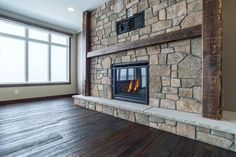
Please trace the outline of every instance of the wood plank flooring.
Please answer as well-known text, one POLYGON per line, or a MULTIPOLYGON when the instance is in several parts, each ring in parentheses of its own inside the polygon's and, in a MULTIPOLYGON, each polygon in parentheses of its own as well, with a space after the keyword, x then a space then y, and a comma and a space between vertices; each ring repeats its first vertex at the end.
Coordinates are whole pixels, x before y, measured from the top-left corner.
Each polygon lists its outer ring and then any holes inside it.
POLYGON ((74 106, 72 98, 64 98, 24 103, 12 104, 0 106, 0 157, 10 156, 11 157, 23 157, 27 156, 38 157, 43 157, 47 156, 56 157, 78 156, 89 157, 235 157, 236 153, 213 146, 192 140, 172 134, 154 129, 141 125, 133 123, 96 112, 74 106))

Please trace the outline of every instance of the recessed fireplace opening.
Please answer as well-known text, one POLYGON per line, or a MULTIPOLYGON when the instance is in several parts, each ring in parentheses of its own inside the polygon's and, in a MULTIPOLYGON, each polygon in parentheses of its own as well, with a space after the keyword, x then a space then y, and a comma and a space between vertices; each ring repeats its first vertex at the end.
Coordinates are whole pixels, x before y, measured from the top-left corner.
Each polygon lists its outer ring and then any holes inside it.
POLYGON ((149 78, 148 63, 146 62, 135 62, 137 63, 127 64, 117 64, 113 65, 112 83, 113 85, 113 99, 115 99, 133 102, 139 103, 146 104, 148 105, 148 101, 149 95, 148 97, 149 91, 149 78))

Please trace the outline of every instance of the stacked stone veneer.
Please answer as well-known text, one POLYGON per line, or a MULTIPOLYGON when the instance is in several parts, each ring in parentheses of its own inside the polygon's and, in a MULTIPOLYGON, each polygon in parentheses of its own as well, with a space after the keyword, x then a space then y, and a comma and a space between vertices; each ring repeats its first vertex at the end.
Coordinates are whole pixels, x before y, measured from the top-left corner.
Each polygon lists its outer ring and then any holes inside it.
POLYGON ((135 112, 105 105, 100 104, 75 98, 75 104, 81 107, 87 108, 95 111, 104 113, 112 116, 141 124, 172 133, 186 137, 192 139, 200 141, 217 146, 234 151, 236 152, 236 135, 211 129, 180 122, 166 119, 162 118, 163 117, 152 116, 142 112, 135 112))
POLYGON ((92 11, 91 29, 91 33, 92 37, 91 40, 91 44, 92 50, 100 49, 116 45, 117 44, 147 38, 153 36, 170 32, 198 25, 202 23, 202 4, 201 0, 111 0, 102 6, 92 11), (132 8, 134 14, 143 11, 145 12, 145 27, 126 33, 117 36, 116 29, 116 22, 121 20, 127 18, 127 10, 132 8))
POLYGON ((93 96, 108 98, 112 98, 112 75, 112 64, 129 63, 140 61, 149 61, 149 105, 159 107, 190 112, 201 113, 202 108, 201 101, 201 89, 202 67, 202 59, 201 38, 190 39, 162 44, 144 48, 137 49, 110 55, 98 57, 91 60, 91 80, 92 88, 91 92, 93 96))

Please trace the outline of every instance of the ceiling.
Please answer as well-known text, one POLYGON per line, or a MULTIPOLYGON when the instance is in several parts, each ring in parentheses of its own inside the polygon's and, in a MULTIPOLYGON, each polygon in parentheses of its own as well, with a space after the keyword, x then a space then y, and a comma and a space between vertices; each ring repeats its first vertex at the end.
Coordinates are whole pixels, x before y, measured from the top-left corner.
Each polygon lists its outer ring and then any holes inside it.
POLYGON ((0 0, 0 10, 2 10, 20 15, 39 20, 43 22, 51 24, 68 29, 69 31, 78 32, 82 30, 82 15, 83 11, 90 10, 91 10, 103 4, 109 0, 0 0), (76 11, 72 12, 69 12, 66 8, 71 7, 76 11))

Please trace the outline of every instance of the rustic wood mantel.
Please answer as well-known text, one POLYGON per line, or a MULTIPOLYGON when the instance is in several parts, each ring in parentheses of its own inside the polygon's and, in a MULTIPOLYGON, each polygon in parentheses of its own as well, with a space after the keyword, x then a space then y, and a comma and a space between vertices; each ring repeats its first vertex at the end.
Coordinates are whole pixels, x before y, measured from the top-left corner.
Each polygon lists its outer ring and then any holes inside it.
POLYGON ((202 35, 201 25, 199 25, 189 28, 187 28, 172 32, 155 36, 145 39, 143 39, 135 41, 123 43, 118 44, 115 46, 110 47, 93 51, 87 53, 87 58, 91 58, 101 56, 128 50, 135 49, 143 47, 155 45, 164 43, 169 42, 180 40, 188 39, 198 37, 202 35))

